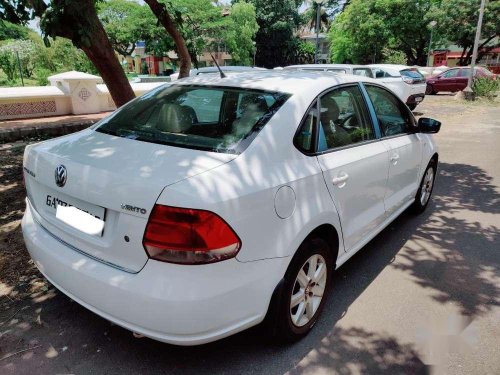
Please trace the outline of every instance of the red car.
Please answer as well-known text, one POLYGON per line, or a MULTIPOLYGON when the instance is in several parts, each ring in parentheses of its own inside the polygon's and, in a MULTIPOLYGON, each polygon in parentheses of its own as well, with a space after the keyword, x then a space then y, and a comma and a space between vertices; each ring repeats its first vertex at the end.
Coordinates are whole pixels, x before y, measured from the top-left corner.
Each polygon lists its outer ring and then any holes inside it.
MULTIPOLYGON (((467 85, 470 72, 470 67, 454 67, 456 68, 451 68, 435 76, 427 78, 426 95, 433 94, 443 91, 452 92, 463 91, 467 85)), ((475 77, 485 77, 494 79, 496 77, 489 70, 483 67, 475 67, 475 77)))

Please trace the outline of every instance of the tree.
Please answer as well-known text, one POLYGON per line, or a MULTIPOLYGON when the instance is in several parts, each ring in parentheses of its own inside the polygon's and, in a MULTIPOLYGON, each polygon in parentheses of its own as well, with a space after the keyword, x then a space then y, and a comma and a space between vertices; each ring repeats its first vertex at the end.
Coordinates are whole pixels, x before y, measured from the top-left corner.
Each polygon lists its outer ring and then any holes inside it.
POLYGON ((4 40, 15 39, 27 39, 29 34, 29 29, 23 26, 14 24, 7 21, 0 20, 0 41, 4 40))
POLYGON ((256 18, 255 8, 253 4, 242 1, 232 5, 226 29, 224 33, 224 39, 228 47, 232 57, 232 61, 237 64, 244 65, 250 65, 252 61, 255 50, 254 38, 259 28, 256 18))
POLYGON ((2 6, 1 15, 4 20, 22 24, 35 16, 41 18, 40 27, 44 35, 45 41, 49 43, 49 38, 62 37, 70 39, 75 46, 82 49, 97 69, 107 86, 116 105, 121 106, 136 96, 135 95, 115 54, 105 31, 98 17, 94 0, 53 0, 49 1, 41 0, 0 0, 2 6))
POLYGON ((179 57, 180 61, 179 78, 188 77, 191 66, 191 57, 184 38, 179 30, 178 25, 182 23, 181 13, 178 11, 174 11, 174 19, 171 14, 172 10, 167 9, 167 3, 164 3, 157 0, 144 0, 148 5, 160 23, 166 30, 172 38, 176 46, 177 53, 179 57))
POLYGON ((330 50, 332 61, 342 63, 350 62, 355 63, 369 63, 377 61, 377 57, 380 58, 382 49, 388 44, 389 38, 389 32, 381 16, 377 13, 376 0, 352 0, 342 13, 334 20, 329 34, 330 44, 330 50))
POLYGON ((300 64, 310 64, 314 62, 314 59, 316 50, 316 46, 312 43, 305 41, 300 41, 298 45, 297 56, 297 62, 300 64))
MULTIPOLYGON (((462 48, 462 54, 458 65, 470 65, 479 12, 479 8, 480 0, 442 0, 442 2, 434 5, 431 9, 427 18, 437 22, 435 31, 435 35, 439 36, 443 39, 455 44, 462 48)), ((489 1, 486 5, 483 18, 482 33, 481 32, 482 40, 479 47, 478 60, 480 60, 490 47, 486 48, 490 42, 500 35, 500 1, 489 1)))
POLYGON ((427 15, 431 7, 437 0, 352 0, 341 15, 336 18, 331 28, 329 36, 331 43, 331 51, 332 59, 337 62, 348 62, 364 63, 380 61, 384 59, 384 49, 404 52, 408 64, 425 65, 430 34, 427 15))
POLYGON ((278 0, 274 1, 262 0, 249 0, 255 6, 256 12, 256 17, 259 29, 256 35, 256 46, 257 50, 256 65, 270 68, 287 65, 293 62, 296 56, 298 41, 294 34, 300 23, 300 18, 298 13, 298 9, 302 2, 301 0, 278 0))
POLYGON ((124 56, 128 56, 132 54, 135 48, 135 43, 140 40, 146 40, 150 35, 152 27, 156 28, 156 19, 149 9, 142 5, 134 1, 126 0, 110 0, 99 4, 98 10, 99 18, 103 24, 106 32, 113 47, 118 53, 124 56))
POLYGON ((4 72, 6 74, 9 81, 13 81, 19 69, 18 63, 20 65, 24 75, 30 78, 34 67, 34 57, 36 49, 36 44, 29 40, 12 40, 0 47, 0 67, 4 72))

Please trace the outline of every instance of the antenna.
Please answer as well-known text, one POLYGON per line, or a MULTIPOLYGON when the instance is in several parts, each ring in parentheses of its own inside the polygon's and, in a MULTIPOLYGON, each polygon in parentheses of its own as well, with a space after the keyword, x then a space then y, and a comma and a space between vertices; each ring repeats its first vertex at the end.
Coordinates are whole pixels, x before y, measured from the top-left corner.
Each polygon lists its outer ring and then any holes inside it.
POLYGON ((210 51, 210 56, 211 56, 216 66, 219 71, 221 79, 222 78, 226 78, 226 76, 221 69, 212 53, 210 51))

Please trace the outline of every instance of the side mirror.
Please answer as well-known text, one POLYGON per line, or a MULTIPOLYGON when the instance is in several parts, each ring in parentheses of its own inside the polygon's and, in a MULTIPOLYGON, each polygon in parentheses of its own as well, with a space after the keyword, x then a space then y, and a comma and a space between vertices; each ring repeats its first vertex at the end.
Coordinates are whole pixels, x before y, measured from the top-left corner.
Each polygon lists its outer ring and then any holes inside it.
POLYGON ((441 122, 430 118, 421 117, 423 118, 419 118, 418 123, 418 128, 419 132, 424 133, 435 133, 439 132, 441 126, 441 122))

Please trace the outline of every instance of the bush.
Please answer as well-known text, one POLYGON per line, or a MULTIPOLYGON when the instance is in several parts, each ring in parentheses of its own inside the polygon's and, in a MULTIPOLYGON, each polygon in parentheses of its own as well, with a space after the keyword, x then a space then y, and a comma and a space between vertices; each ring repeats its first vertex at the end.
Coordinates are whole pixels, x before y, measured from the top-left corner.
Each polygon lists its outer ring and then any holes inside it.
POLYGON ((476 96, 481 97, 485 97, 489 99, 494 99, 500 89, 500 81, 495 79, 483 77, 479 77, 474 80, 473 86, 473 90, 476 96))
POLYGON ((48 85, 49 81, 48 82, 48 77, 52 74, 50 70, 45 68, 37 68, 35 71, 36 81, 37 79, 37 84, 41 86, 45 86, 48 85))

